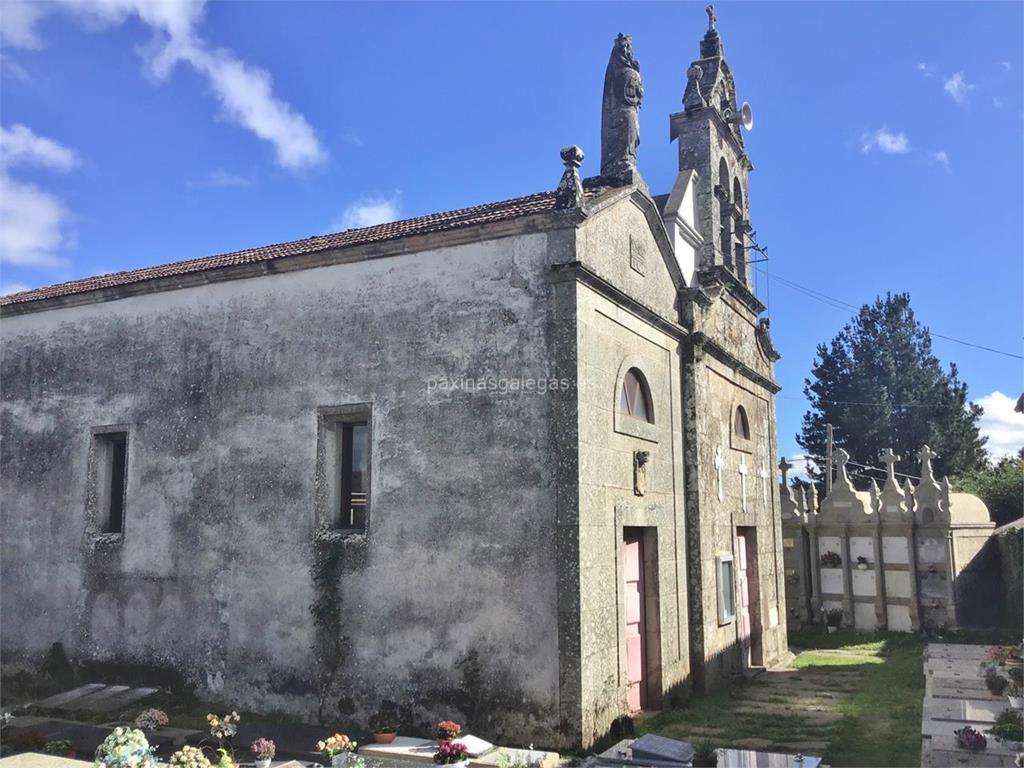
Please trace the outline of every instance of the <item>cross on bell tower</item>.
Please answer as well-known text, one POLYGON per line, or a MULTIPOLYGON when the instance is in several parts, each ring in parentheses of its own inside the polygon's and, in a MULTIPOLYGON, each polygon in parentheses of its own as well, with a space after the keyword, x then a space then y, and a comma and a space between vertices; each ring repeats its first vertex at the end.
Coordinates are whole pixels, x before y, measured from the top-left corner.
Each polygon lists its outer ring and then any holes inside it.
POLYGON ((731 70, 725 59, 724 46, 716 28, 717 15, 713 5, 706 8, 709 26, 699 46, 700 55, 688 68, 682 111, 670 116, 670 140, 678 140, 680 171, 696 171, 700 182, 697 191, 698 229, 704 240, 697 271, 720 268, 730 273, 744 286, 751 288, 751 228, 749 220, 748 175, 753 167, 745 151, 741 127, 753 125, 748 106, 745 111, 737 101, 735 84, 731 70))

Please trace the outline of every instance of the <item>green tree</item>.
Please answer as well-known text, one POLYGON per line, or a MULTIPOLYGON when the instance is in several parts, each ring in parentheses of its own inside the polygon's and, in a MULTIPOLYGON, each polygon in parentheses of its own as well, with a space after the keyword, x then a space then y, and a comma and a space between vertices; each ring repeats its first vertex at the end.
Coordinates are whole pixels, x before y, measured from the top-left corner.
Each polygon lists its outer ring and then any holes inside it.
POLYGON ((797 443, 814 458, 826 455, 826 423, 834 425, 834 446, 844 448, 857 463, 879 467, 879 453, 889 446, 900 456, 896 471, 916 476, 920 473, 916 452, 926 443, 940 456, 933 464, 938 477, 978 470, 986 466, 985 438, 980 436, 977 423, 982 413, 981 407, 967 401, 967 385, 960 381, 955 363, 946 371, 932 352, 930 334, 914 317, 908 294, 889 294, 862 308, 828 345, 819 344, 811 378, 805 380, 804 392, 811 405, 803 420, 797 443))
POLYGON ((954 489, 979 496, 987 505, 991 518, 1000 526, 1024 516, 1024 456, 1016 457, 1004 457, 995 464, 958 476, 951 480, 954 489))

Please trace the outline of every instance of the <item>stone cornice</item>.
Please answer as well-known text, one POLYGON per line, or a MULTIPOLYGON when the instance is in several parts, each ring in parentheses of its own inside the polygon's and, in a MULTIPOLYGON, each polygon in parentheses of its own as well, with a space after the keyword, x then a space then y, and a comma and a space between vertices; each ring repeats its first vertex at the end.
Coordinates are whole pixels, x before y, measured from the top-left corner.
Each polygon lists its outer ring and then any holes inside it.
POLYGON ((709 336, 703 332, 695 332, 689 335, 689 342, 695 349, 699 348, 742 376, 774 394, 780 391, 781 387, 769 378, 760 373, 741 361, 725 349, 709 336))
POLYGON ((673 338, 684 341, 689 335, 689 331, 677 323, 667 319, 651 308, 630 296, 603 278, 588 269, 579 260, 551 266, 551 282, 561 282, 574 280, 590 288, 600 295, 634 314, 673 338))

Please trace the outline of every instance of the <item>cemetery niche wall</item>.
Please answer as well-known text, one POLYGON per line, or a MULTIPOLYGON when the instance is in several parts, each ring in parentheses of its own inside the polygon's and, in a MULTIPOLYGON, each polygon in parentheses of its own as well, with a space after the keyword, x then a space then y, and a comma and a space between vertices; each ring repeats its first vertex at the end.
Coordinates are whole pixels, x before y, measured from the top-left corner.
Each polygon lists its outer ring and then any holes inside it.
POLYGON ((921 468, 919 483, 897 482, 894 466, 898 458, 889 448, 879 457, 886 465, 886 479, 880 490, 873 479, 867 491, 855 491, 845 466, 850 456, 841 448, 834 453, 835 477, 831 492, 819 502, 816 487, 792 489, 786 476, 791 466, 782 460, 781 500, 787 613, 792 624, 826 623, 829 615, 841 617, 837 625, 865 631, 884 630, 907 632, 931 631, 962 626, 991 626, 1001 624, 999 595, 1003 588, 993 534, 995 527, 983 502, 975 495, 952 492, 947 478, 935 479, 931 462, 936 455, 925 445, 918 453, 921 468))

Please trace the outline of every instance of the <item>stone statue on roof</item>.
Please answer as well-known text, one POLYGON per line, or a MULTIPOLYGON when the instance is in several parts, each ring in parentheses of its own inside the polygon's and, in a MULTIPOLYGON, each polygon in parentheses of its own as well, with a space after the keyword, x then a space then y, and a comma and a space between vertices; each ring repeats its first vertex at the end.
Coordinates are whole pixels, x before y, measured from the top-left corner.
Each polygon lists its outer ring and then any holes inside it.
POLYGON ((637 176, 636 167, 637 148, 639 144, 639 112, 643 95, 643 89, 638 62, 633 56, 631 36, 620 33, 616 38, 606 71, 603 96, 601 146, 601 175, 606 183, 620 186, 633 183, 637 176))

